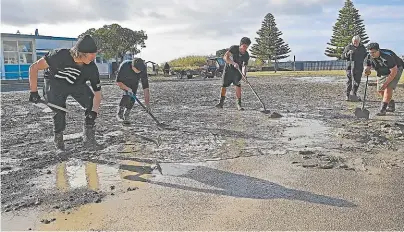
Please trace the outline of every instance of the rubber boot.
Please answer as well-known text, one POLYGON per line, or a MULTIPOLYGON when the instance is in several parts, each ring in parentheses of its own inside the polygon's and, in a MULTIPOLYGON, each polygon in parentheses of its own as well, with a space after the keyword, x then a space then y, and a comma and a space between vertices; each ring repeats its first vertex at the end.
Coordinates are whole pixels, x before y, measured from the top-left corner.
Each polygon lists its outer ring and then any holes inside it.
POLYGON ((63 135, 63 132, 58 132, 60 133, 55 133, 54 136, 54 140, 55 148, 59 150, 65 150, 63 135))
POLYGON ((237 110, 242 111, 245 109, 243 107, 242 109, 241 103, 241 99, 237 99, 237 100, 236 104, 237 110))
POLYGON ((385 116, 387 111, 386 111, 388 104, 389 103, 386 103, 382 102, 382 105, 380 111, 375 115, 380 116, 385 116))
POLYGON ((124 113, 125 107, 119 106, 117 116, 118 121, 123 121, 124 119, 124 113))
POLYGON ((101 145, 99 145, 95 139, 95 125, 84 125, 84 129, 83 144, 85 148, 96 150, 101 149, 101 145))
POLYGON ((361 100, 361 99, 358 95, 357 97, 357 93, 355 91, 351 96, 351 101, 356 102, 360 102, 361 100))
POLYGON ((395 112, 395 104, 394 100, 391 100, 388 105, 386 111, 387 112, 395 112))
POLYGON ((221 96, 219 103, 215 106, 218 108, 223 108, 224 103, 225 99, 225 96, 221 96))
POLYGON ((126 110, 123 116, 123 123, 128 124, 130 124, 130 109, 126 109, 126 110))

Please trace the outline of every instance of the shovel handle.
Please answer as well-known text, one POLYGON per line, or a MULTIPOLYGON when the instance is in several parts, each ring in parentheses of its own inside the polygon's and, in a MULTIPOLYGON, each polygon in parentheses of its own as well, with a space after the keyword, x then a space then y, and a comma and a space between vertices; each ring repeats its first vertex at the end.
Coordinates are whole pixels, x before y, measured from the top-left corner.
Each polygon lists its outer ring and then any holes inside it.
POLYGON ((362 107, 362 111, 365 107, 365 104, 367 91, 369 75, 366 75, 366 79, 365 88, 363 100, 362 107))
POLYGON ((157 124, 161 124, 160 123, 157 119, 158 118, 155 118, 153 114, 147 110, 146 106, 143 105, 143 103, 141 103, 139 99, 134 95, 128 95, 133 99, 138 103, 139 103, 140 106, 145 109, 145 110, 152 118, 157 124))

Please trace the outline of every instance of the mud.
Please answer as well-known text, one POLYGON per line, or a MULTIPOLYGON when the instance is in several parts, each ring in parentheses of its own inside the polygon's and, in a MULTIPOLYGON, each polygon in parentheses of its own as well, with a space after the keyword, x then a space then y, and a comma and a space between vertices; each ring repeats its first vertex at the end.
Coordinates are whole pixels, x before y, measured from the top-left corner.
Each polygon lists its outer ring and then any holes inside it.
MULTIPOLYGON (((398 88, 395 94, 397 111, 385 117, 374 116, 380 104, 374 87, 370 86, 367 107, 371 111, 370 121, 355 118, 354 109, 362 103, 348 103, 344 101, 344 79, 332 77, 310 78, 250 78, 251 83, 269 110, 281 114, 282 118, 274 118, 260 112, 260 104, 248 88, 244 88, 242 101, 245 111, 236 111, 234 90, 229 88, 224 109, 216 109, 220 87, 220 80, 195 80, 151 81, 152 112, 158 120, 168 125, 162 129, 137 105, 132 112, 132 123, 129 127, 116 122, 115 115, 121 92, 114 84, 104 85, 101 109, 97 122, 97 140, 106 148, 98 151, 91 151, 82 146, 81 135, 85 112, 73 99, 68 99, 67 127, 65 133, 66 152, 58 153, 54 150, 52 142, 52 113, 48 108, 27 102, 30 94, 26 91, 2 92, 1 123, 2 148, 1 153, 1 194, 2 212, 17 211, 26 208, 56 209, 67 211, 79 205, 102 202, 105 196, 136 190, 139 185, 155 175, 160 175, 154 165, 160 161, 164 176, 164 163, 188 163, 212 161, 252 156, 288 156, 294 165, 312 169, 335 169, 346 172, 364 172, 376 174, 386 169, 404 168, 404 88, 398 88)), ((143 97, 141 89, 139 99, 143 97)))

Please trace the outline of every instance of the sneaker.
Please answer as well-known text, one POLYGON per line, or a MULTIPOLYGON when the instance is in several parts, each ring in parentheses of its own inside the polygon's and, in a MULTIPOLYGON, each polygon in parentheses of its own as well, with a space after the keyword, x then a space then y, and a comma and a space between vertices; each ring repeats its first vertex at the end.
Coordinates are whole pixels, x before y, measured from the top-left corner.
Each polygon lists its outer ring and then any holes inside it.
POLYGON ((386 108, 386 112, 395 112, 395 104, 394 100, 391 100, 388 105, 387 110, 386 108))
POLYGON ((242 111, 245 109, 239 104, 236 104, 237 110, 242 111))
POLYGON ((386 110, 382 110, 384 109, 380 110, 381 111, 376 114, 378 116, 386 116, 386 110))

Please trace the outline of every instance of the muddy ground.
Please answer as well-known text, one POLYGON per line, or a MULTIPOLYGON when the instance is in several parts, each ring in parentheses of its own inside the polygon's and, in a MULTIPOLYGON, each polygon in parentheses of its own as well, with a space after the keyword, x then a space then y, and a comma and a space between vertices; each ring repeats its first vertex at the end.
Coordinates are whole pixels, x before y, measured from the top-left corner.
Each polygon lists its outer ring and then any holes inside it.
MULTIPOLYGON (((284 115, 279 119, 272 119, 260 112, 260 104, 248 87, 244 84, 242 101, 245 111, 235 111, 234 88, 229 88, 224 109, 216 109, 220 87, 220 79, 208 79, 178 80, 174 78, 161 79, 153 81, 153 76, 150 83, 153 114, 160 120, 169 125, 166 129, 158 128, 152 119, 137 105, 132 114, 132 125, 124 126, 116 121, 115 115, 121 92, 112 82, 104 81, 102 106, 97 123, 97 140, 104 146, 103 150, 96 151, 86 150, 81 144, 81 135, 84 116, 84 110, 72 99, 68 100, 67 128, 65 132, 65 144, 68 150, 57 154, 52 145, 52 113, 45 105, 35 105, 28 102, 29 91, 5 91, 10 90, 21 90, 21 87, 2 88, 1 123, 2 148, 1 153, 1 198, 2 212, 18 211, 27 208, 53 209, 65 211, 80 205, 92 202, 101 202, 105 196, 133 190, 137 188, 119 184, 120 179, 146 182, 147 178, 141 175, 160 175, 153 167, 155 162, 191 163, 253 156, 290 157, 290 162, 303 168, 318 169, 336 169, 342 172, 365 172, 371 175, 377 175, 388 169, 404 169, 404 88, 398 88, 395 94, 397 111, 385 117, 374 116, 380 104, 375 86, 368 87, 369 101, 366 107, 372 113, 369 121, 356 119, 353 111, 362 104, 344 102, 345 79, 330 77, 296 78, 292 77, 250 78, 252 84, 268 108, 284 115), (92 185, 91 172, 98 168, 103 170, 105 183, 100 188, 97 183, 92 185), (79 174, 85 177, 67 184, 66 177, 75 178, 79 174)), ((42 223, 51 223, 52 219, 44 219, 42 223)), ((139 97, 143 97, 141 89, 139 97)))

